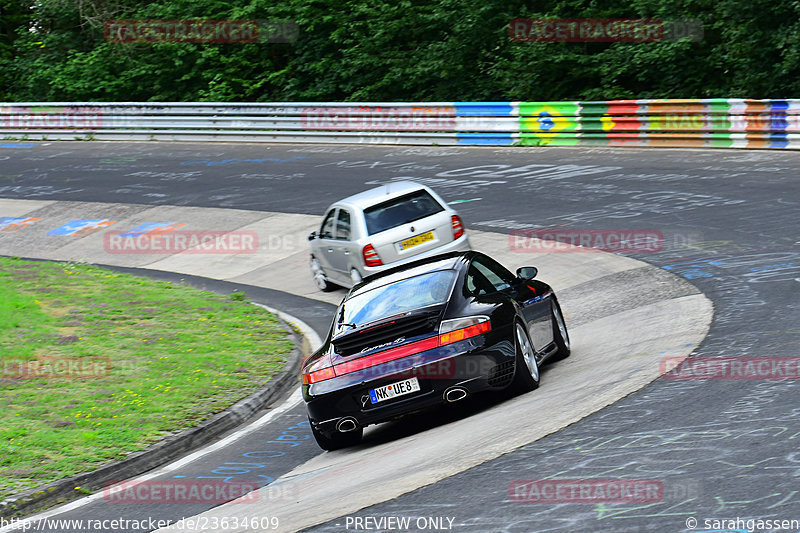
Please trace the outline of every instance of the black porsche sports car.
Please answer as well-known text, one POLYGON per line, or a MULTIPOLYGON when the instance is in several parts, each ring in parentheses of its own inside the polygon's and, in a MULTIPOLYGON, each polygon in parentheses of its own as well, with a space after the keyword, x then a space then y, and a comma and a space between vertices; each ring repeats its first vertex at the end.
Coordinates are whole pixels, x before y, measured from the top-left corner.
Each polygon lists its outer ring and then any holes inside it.
POLYGON ((485 254, 469 251, 436 256, 382 272, 353 287, 338 307, 328 335, 320 349, 307 358, 302 364, 302 389, 313 434, 321 449, 332 450, 356 444, 361 440, 364 427, 439 404, 456 402, 478 391, 511 387, 520 392, 533 391, 539 384, 539 366, 545 359, 564 358, 570 354, 569 338, 561 310, 553 290, 546 283, 534 279, 538 270, 534 267, 521 267, 515 275, 485 254))

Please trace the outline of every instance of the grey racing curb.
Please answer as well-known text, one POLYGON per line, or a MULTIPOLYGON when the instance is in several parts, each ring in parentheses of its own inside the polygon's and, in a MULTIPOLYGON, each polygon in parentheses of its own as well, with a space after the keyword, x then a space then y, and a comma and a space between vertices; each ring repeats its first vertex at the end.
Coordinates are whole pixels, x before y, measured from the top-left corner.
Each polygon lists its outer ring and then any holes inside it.
POLYGON ((134 453, 124 459, 106 464, 92 471, 54 482, 20 493, 0 502, 0 517, 7 518, 26 516, 53 506, 75 500, 87 495, 87 491, 96 492, 107 484, 136 476, 172 460, 213 440, 217 437, 249 420, 272 402, 281 398, 298 384, 300 364, 302 359, 311 352, 311 345, 306 337, 280 317, 276 317, 291 335, 294 346, 282 370, 275 375, 259 390, 197 426, 183 431, 153 445, 142 451, 134 453))

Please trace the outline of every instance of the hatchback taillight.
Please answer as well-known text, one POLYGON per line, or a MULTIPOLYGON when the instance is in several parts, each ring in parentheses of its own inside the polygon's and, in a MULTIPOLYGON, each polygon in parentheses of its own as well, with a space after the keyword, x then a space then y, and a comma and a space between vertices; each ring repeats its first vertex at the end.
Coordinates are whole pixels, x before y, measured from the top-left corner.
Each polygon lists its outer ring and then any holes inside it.
POLYGON ((372 267, 379 266, 383 265, 382 261, 379 256, 377 252, 370 243, 363 248, 362 253, 365 265, 368 267, 372 267))
POLYGON ((453 237, 454 241, 464 235, 464 229, 463 224, 459 216, 453 214, 451 218, 452 222, 452 227, 453 237))

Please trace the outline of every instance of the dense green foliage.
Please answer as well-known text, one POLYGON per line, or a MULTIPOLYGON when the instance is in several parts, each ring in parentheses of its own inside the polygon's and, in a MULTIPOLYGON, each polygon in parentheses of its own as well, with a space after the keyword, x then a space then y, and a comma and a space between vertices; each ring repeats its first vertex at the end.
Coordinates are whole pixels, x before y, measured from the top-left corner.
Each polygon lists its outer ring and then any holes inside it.
POLYGON ((800 95, 800 2, 717 0, 501 0, 87 0, 0 0, 0 100, 15 101, 339 101, 561 100, 588 99, 740 97, 785 98, 800 95), (512 18, 581 18, 646 18, 695 20, 704 24, 704 39, 638 43, 539 43, 511 41, 507 25, 512 18), (112 43, 104 39, 104 22, 114 19, 193 19, 260 19, 293 21, 301 27, 299 37, 294 43, 112 43))

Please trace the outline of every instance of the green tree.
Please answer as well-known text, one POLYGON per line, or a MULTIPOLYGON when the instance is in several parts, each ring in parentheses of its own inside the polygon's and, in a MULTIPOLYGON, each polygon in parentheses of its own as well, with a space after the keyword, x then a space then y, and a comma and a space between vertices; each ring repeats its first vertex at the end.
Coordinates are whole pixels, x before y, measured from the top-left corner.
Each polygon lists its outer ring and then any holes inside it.
POLYGON ((12 97, 9 88, 13 79, 13 68, 16 55, 16 42, 20 33, 29 28, 32 18, 32 2, 28 0, 0 0, 0 101, 12 97))
POLYGON ((800 82, 800 3, 757 0, 744 4, 736 0, 508 0, 189 0, 0 0, 0 97, 11 100, 278 101, 597 100, 628 98, 691 98, 718 97, 783 98, 797 96, 800 82), (508 37, 508 23, 513 18, 648 18, 699 21, 705 30, 704 39, 637 43, 515 42, 508 37), (113 19, 253 19, 291 21, 301 28, 294 43, 116 43, 105 39, 104 24, 113 19))

